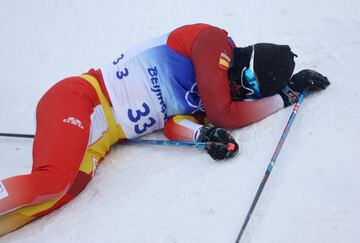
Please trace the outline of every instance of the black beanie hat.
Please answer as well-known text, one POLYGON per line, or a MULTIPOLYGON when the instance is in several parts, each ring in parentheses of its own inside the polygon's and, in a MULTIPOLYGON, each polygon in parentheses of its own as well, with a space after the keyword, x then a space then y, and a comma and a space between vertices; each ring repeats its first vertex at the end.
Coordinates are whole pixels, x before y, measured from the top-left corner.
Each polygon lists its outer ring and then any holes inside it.
MULTIPOLYGON (((268 43, 260 43, 243 48, 233 48, 233 62, 228 72, 230 83, 230 85, 242 85, 243 71, 248 68, 252 68, 259 86, 262 97, 265 97, 273 95, 279 92, 287 83, 290 79, 295 67, 294 57, 297 55, 293 53, 288 45, 279 45, 268 43)), ((236 91, 232 88, 232 96, 239 96, 239 94, 235 94, 236 91)))

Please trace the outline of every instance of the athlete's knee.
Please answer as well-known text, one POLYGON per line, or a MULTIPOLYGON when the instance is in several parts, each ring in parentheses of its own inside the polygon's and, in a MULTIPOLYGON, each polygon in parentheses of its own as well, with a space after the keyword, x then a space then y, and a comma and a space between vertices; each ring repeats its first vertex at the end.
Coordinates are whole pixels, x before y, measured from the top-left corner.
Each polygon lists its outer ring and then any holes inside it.
POLYGON ((69 188, 71 184, 74 179, 74 176, 67 173, 63 173, 60 171, 49 171, 35 170, 37 171, 33 171, 32 175, 36 178, 34 181, 35 186, 40 187, 41 187, 43 192, 47 194, 54 194, 54 198, 55 197, 59 194, 65 193, 69 188))

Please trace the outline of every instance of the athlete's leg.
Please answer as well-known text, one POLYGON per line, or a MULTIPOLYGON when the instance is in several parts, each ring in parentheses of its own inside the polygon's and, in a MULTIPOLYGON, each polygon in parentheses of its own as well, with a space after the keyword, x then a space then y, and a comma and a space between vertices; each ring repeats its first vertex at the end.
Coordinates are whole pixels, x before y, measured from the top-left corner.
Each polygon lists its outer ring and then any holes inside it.
MULTIPOLYGON (((38 213, 55 206, 58 201, 62 198, 72 185, 78 173, 79 168, 87 148, 89 138, 90 126, 90 117, 98 99, 95 90, 85 81, 78 77, 76 78, 70 78, 58 83, 47 92, 40 101, 37 108, 37 128, 33 148, 33 168, 31 174, 12 177, 1 181, 3 189, 6 191, 6 196, 0 199, 0 231, 0 235, 10 230, 13 230, 40 215, 38 213), (26 207, 28 205, 36 205, 37 210, 31 211, 32 206, 26 207), (21 213, 25 208, 30 208, 26 214, 21 213), (10 213, 15 210, 18 213, 10 213), (38 205, 41 205, 40 210, 38 205)), ((63 201, 69 201, 69 197, 66 197, 63 201)))

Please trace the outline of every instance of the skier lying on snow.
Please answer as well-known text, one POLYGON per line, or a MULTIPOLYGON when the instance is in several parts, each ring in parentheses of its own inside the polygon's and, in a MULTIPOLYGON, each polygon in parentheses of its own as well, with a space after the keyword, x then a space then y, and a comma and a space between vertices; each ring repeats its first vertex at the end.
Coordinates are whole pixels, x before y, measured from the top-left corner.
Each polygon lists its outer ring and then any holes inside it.
POLYGON ((16 176, 0 181, 0 235, 14 230, 29 222, 62 206, 81 192, 91 179, 98 164, 105 156, 111 145, 121 140, 138 137, 163 128, 165 136, 172 140, 189 141, 212 141, 236 146, 228 146, 212 145, 207 151, 213 159, 220 160, 233 157, 238 151, 238 146, 228 129, 241 127, 256 122, 277 111, 296 102, 298 95, 307 86, 312 90, 325 89, 329 84, 327 78, 312 70, 305 70, 293 75, 295 56, 287 45, 259 44, 243 48, 236 48, 226 31, 206 24, 195 24, 181 27, 167 34, 144 42, 119 56, 109 65, 97 70, 92 69, 83 75, 67 78, 54 85, 39 101, 36 114, 37 126, 33 147, 33 166, 31 174, 16 176), (205 114, 213 127, 202 123, 205 114))

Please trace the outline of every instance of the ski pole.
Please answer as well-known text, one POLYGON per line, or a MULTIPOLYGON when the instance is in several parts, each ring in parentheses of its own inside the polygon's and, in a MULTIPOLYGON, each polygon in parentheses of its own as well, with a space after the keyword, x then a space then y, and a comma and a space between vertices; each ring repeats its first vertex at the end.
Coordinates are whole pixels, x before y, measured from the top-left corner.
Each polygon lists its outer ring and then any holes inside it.
MULTIPOLYGON (((221 143, 211 142, 189 142, 181 141, 161 140, 157 140, 137 139, 130 139, 126 141, 129 141, 135 143, 143 143, 161 145, 181 146, 182 147, 197 147, 201 149, 206 149, 210 148, 211 145, 216 144, 220 145, 221 146, 226 146, 228 150, 232 150, 234 146, 231 142, 227 145, 221 143)), ((0 133, 0 136, 7 137, 31 138, 34 138, 34 135, 30 134, 26 134, 6 133, 0 133)))
POLYGON ((226 146, 229 151, 234 149, 235 145, 231 143, 230 143, 226 145, 222 143, 212 142, 193 142, 181 141, 161 140, 157 140, 139 139, 129 139, 128 141, 136 143, 143 143, 161 145, 167 145, 185 147, 196 147, 198 148, 207 150, 212 145, 216 144, 222 146, 226 146))
POLYGON ((285 128, 283 132, 275 150, 271 159, 270 163, 269 163, 262 180, 259 186, 255 196, 249 209, 247 214, 240 231, 236 240, 236 243, 239 243, 252 214, 261 194, 265 185, 276 162, 276 160, 284 143, 290 129, 298 111, 303 100, 306 95, 307 91, 307 89, 305 89, 301 94, 298 99, 297 103, 295 105, 285 128))
POLYGON ((8 133, 0 133, 0 136, 7 137, 13 137, 28 138, 34 138, 34 135, 30 134, 24 134, 8 133))
MULTIPOLYGON (((167 140, 157 140, 137 139, 130 139, 126 141, 129 141, 135 143, 143 143, 161 145, 170 145, 174 146, 191 147, 198 147, 204 149, 205 149, 206 146, 210 146, 210 143, 196 142, 175 141, 167 140)), ((11 137, 30 138, 34 138, 34 135, 30 134, 26 134, 8 133, 0 133, 0 136, 7 137, 11 137)))
POLYGON ((128 140, 129 142, 138 143, 152 144, 159 145, 169 145, 173 146, 190 147, 198 147, 202 149, 205 149, 206 145, 206 143, 200 142, 189 142, 181 141, 163 140, 159 140, 141 139, 130 139, 128 140))

